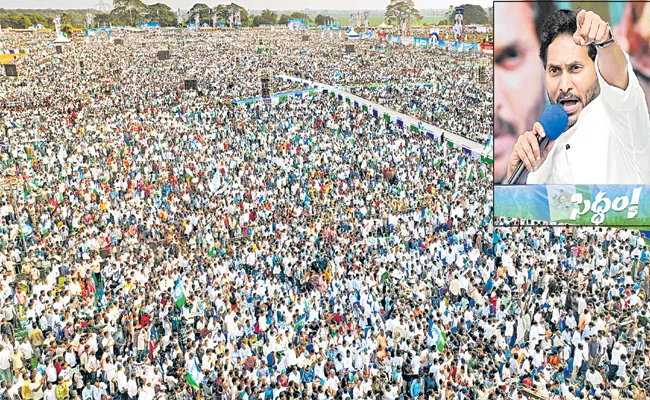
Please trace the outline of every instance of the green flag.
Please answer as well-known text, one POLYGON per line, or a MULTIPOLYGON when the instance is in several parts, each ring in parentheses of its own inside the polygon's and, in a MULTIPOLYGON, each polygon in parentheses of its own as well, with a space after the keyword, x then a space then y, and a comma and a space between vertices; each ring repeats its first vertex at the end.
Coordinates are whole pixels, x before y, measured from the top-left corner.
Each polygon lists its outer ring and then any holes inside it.
POLYGON ((179 275, 175 288, 174 289, 174 299, 176 303, 176 304, 179 308, 183 307, 187 299, 184 293, 184 291, 183 286, 179 275))
POLYGON ((473 170, 473 165, 470 164, 470 166, 467 173, 466 178, 466 180, 470 181, 473 180, 474 173, 473 170))
POLYGON ((201 384, 203 380, 203 375, 198 367, 196 363, 196 359, 194 359, 194 363, 191 366, 188 373, 185 375, 185 379, 189 385, 195 388, 199 389, 201 384))

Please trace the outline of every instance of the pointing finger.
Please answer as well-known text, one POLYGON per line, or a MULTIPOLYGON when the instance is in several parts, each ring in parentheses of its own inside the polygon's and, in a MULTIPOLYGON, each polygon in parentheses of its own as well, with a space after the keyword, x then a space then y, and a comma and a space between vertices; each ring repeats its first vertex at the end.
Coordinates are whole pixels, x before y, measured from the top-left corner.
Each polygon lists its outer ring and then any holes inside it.
POLYGON ((588 16, 585 20, 584 22, 579 29, 580 36, 581 36, 583 40, 582 39, 581 45, 583 46, 586 44, 589 37, 589 33, 592 25, 593 19, 588 16))
POLYGON ((578 29, 583 25, 587 11, 584 9, 583 9, 579 11, 576 17, 576 21, 578 29))

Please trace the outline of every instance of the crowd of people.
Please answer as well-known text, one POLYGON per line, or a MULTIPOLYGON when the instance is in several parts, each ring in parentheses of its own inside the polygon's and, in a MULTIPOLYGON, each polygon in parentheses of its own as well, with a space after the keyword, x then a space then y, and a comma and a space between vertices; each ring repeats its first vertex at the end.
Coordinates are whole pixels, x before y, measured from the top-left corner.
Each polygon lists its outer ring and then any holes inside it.
POLYGON ((430 82, 422 82, 416 85, 402 84, 386 84, 375 86, 351 86, 350 92, 364 98, 372 100, 382 105, 413 116, 461 136, 483 144, 492 136, 493 121, 492 116, 492 78, 489 68, 484 66, 486 56, 468 53, 456 54, 443 50, 433 58, 432 67, 436 72, 435 78, 430 82))
MULTIPOLYGON (((644 335, 648 315, 645 303, 648 252, 639 236, 628 232, 492 226, 492 167, 445 143, 405 129, 322 93, 287 98, 281 103, 232 106, 232 100, 259 95, 258 77, 262 69, 342 85, 369 85, 390 75, 391 82, 419 82, 421 77, 407 76, 388 60, 412 61, 412 66, 474 59, 463 54, 390 45, 372 51, 373 44, 355 55, 327 58, 344 44, 314 35, 305 43, 299 33, 249 31, 205 34, 124 34, 124 47, 76 41, 59 56, 46 49, 19 60, 25 78, 1 81, 1 89, 11 100, 0 111, 4 126, 0 148, 3 177, 0 204, 0 336, 0 394, 4 400, 205 399, 511 399, 536 390, 548 398, 627 398, 641 387, 648 361, 644 335), (172 61, 158 61, 153 50, 170 47, 172 61), (186 76, 199 80, 199 92, 182 89, 186 76)), ((273 92, 296 89, 296 84, 273 82, 273 92)), ((483 88, 467 76, 472 91, 483 88)), ((423 80, 437 81, 433 68, 423 80)), ((444 82, 454 83, 445 69, 444 82)))
POLYGON ((495 227, 494 242, 495 265, 487 285, 493 292, 492 309, 502 323, 503 342, 497 352, 502 368, 501 374, 514 377, 546 398, 581 399, 643 399, 647 394, 650 351, 647 345, 650 312, 646 300, 650 287, 647 265, 650 260, 648 241, 640 232, 610 228, 559 226, 529 221, 500 218, 495 227))
MULTIPOLYGON (((29 79, 3 81, 15 104, 1 111, 6 125, 1 156, 4 169, 26 184, 18 200, 8 191, 2 196, 2 242, 4 334, 0 356, 1 391, 10 398, 168 398, 361 398, 434 397, 448 389, 443 375, 435 386, 423 381, 433 363, 454 363, 458 344, 452 332, 444 349, 429 333, 429 325, 446 333, 449 322, 437 308, 450 271, 443 265, 485 265, 490 248, 491 168, 442 143, 402 128, 322 93, 291 98, 281 103, 232 107, 234 97, 255 95, 257 73, 274 61, 258 50, 257 38, 224 34, 203 41, 179 35, 126 36, 124 47, 79 43, 65 48, 65 56, 35 55, 23 59, 19 68, 29 71, 29 79), (219 41, 234 54, 215 58, 208 72, 194 66, 197 50, 209 56, 219 41), (183 90, 182 82, 188 76, 198 79, 201 93, 183 90), (173 60, 160 62, 151 52, 169 45, 173 60), (223 89, 229 79, 238 79, 250 92, 223 89), (224 77, 226 71, 242 75, 236 78, 224 77), (187 376, 201 380, 196 389, 187 376), (250 44, 234 50, 243 40, 250 44)), ((300 36, 278 35, 288 42, 272 51, 304 47, 300 36)), ((385 53, 405 54, 405 49, 387 46, 385 53)))

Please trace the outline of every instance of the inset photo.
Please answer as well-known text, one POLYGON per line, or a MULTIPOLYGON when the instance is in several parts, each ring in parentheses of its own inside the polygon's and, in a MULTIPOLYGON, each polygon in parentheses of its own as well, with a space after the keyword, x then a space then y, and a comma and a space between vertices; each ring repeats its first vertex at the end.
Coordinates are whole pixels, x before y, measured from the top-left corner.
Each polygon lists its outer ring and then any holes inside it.
POLYGON ((494 2, 494 179, 497 191, 499 185, 645 185, 650 184, 650 118, 648 109, 650 101, 650 3, 638 2, 494 2))

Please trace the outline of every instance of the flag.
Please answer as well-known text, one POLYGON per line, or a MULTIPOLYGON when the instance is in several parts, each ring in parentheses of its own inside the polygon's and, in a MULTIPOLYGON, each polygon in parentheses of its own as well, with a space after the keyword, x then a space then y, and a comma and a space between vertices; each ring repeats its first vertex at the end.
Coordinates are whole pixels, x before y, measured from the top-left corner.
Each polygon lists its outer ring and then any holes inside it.
POLYGON ((209 253, 209 257, 213 257, 215 255, 216 251, 215 247, 212 247, 209 253))
POLYGON ((442 161, 443 160, 439 158, 435 160, 434 165, 435 167, 439 167, 441 165, 442 161))
POLYGON ((470 181, 473 180, 474 174, 473 169, 473 165, 470 165, 466 176, 466 180, 470 181))
POLYGON ((429 318, 429 337, 431 337, 433 341, 436 345, 438 352, 442 352, 446 344, 446 336, 444 332, 434 325, 432 320, 429 318))
POLYGON ((33 228, 26 222, 25 221, 22 225, 22 233, 25 238, 30 236, 33 232, 33 228))
POLYGON ((294 326, 293 328, 294 332, 297 332, 304 327, 307 318, 307 314, 303 314, 294 324, 294 326))
POLYGON ((481 167, 479 170, 479 175, 481 179, 485 178, 485 173, 483 168, 481 167))
POLYGON ((186 298, 181 280, 179 275, 174 290, 174 299, 176 304, 180 309, 184 305, 187 299, 186 298))
POLYGON ((459 167, 460 169, 464 169, 466 166, 466 162, 464 157, 461 157, 460 161, 459 162, 459 167))
POLYGON ((190 368, 189 372, 185 375, 185 379, 189 385, 194 387, 198 389, 203 380, 203 376, 196 362, 196 358, 194 358, 194 362, 190 368))

